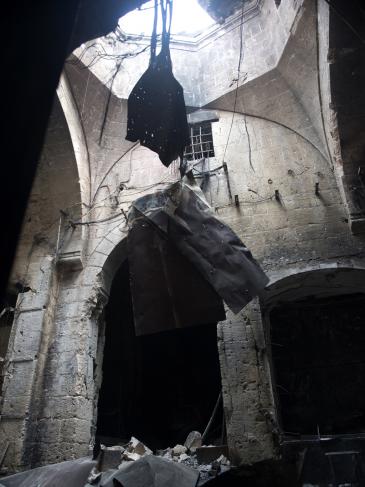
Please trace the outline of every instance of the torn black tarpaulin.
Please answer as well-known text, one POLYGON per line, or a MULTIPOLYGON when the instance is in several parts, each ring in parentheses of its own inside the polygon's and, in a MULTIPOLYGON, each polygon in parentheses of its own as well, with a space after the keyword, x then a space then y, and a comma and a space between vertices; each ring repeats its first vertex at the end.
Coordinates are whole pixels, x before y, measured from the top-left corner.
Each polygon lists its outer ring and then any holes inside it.
POLYGON ((199 477, 199 471, 178 463, 173 462, 151 455, 149 455, 136 461, 129 462, 107 477, 106 474, 98 485, 101 487, 113 487, 117 486, 128 487, 195 487, 199 477))
POLYGON ((141 145, 147 147, 158 154, 162 163, 168 168, 172 161, 183 155, 184 148, 190 142, 183 88, 173 76, 169 47, 170 29, 167 25, 167 17, 169 12, 169 22, 171 26, 172 8, 172 0, 160 0, 163 28, 160 53, 156 56, 157 35, 156 31, 158 11, 157 0, 155 0, 155 14, 154 27, 151 42, 151 57, 149 67, 134 87, 128 99, 128 111, 127 134, 126 139, 133 142, 140 141, 141 145))
POLYGON ((249 251, 235 233, 226 225, 215 217, 211 209, 205 200, 203 194, 192 178, 186 177, 184 179, 159 192, 142 197, 134 202, 130 215, 130 222, 134 225, 141 213, 154 224, 180 252, 200 273, 222 298, 233 312, 238 313, 255 295, 259 295, 269 280, 249 251))
POLYGON ((80 487, 84 486, 92 469, 97 463, 90 458, 85 457, 79 459, 48 465, 19 473, 7 477, 1 478, 0 486, 7 487, 80 487))
POLYGON ((184 257, 164 233, 159 230, 148 218, 139 213, 139 217, 134 219, 133 225, 128 236, 128 252, 131 288, 136 335, 143 335, 182 327, 212 323, 225 319, 224 305, 221 299, 210 284, 203 277, 191 262, 184 257))

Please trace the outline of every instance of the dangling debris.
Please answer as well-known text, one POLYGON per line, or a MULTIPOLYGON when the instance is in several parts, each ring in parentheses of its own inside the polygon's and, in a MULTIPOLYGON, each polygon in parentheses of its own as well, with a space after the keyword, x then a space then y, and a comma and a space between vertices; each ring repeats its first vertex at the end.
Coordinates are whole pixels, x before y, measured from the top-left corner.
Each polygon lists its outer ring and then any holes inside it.
POLYGON ((214 216, 201 191, 194 181, 186 177, 165 190, 145 196, 134 202, 129 218, 132 228, 128 242, 128 255, 130 266, 131 287, 135 324, 137 335, 158 331, 161 322, 166 323, 165 329, 179 326, 185 326, 220 321, 218 306, 209 306, 210 300, 206 300, 206 310, 211 310, 210 318, 218 318, 211 321, 201 321, 202 309, 202 300, 200 294, 189 300, 185 299, 195 282, 195 275, 200 274, 200 279, 206 282, 206 286, 220 296, 234 313, 238 312, 256 295, 261 293, 269 280, 237 235, 226 225, 214 216), (186 284, 179 294, 172 292, 178 283, 173 279, 177 276, 171 271, 166 272, 166 262, 173 270, 174 258, 169 262, 169 253, 164 250, 159 253, 157 244, 153 244, 154 238, 160 239, 163 246, 171 245, 171 252, 176 253, 176 260, 184 258, 187 264, 182 273, 186 284), (151 298, 163 275, 167 275, 164 294, 167 302, 171 302, 171 317, 166 320, 166 305, 158 309, 151 298), (197 303, 201 306, 194 311, 200 312, 199 322, 189 308, 197 303), (141 234, 149 229, 153 233, 147 238, 141 234), (177 308, 181 315, 186 317, 180 320, 177 308), (156 247, 153 254, 150 249, 156 247))
POLYGON ((128 236, 128 255, 135 330, 137 335, 144 335, 172 329, 205 324, 214 323, 225 319, 225 312, 221 298, 190 261, 183 256, 172 242, 149 220, 142 215, 135 220, 128 236))
POLYGON ((189 142, 189 130, 187 120, 183 89, 173 75, 169 46, 172 14, 172 0, 160 0, 163 28, 160 53, 156 56, 157 36, 158 1, 155 0, 155 11, 154 26, 151 41, 151 55, 149 67, 134 87, 128 99, 128 118, 126 139, 133 142, 140 141, 141 145, 147 147, 158 154, 162 163, 168 168, 172 161, 183 155, 184 149, 189 142))

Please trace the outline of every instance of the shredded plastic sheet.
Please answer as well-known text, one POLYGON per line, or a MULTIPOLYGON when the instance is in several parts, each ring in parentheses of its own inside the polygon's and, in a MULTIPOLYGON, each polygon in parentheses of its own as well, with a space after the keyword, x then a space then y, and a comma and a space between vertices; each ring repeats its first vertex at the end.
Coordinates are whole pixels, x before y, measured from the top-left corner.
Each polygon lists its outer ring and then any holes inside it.
POLYGON ((97 463, 89 458, 81 458, 76 460, 68 461, 37 468, 6 477, 2 478, 0 483, 0 487, 83 487, 87 481, 89 474, 97 463))
POLYGON ((122 466, 119 470, 106 472, 102 476, 100 483, 96 484, 100 487, 113 487, 117 486, 126 487, 195 487, 199 477, 199 472, 196 470, 181 464, 173 462, 151 455, 150 455, 122 466))
POLYGON ((135 329, 137 336, 190 326, 214 323, 225 319, 225 313, 222 299, 189 260, 181 254, 174 244, 148 219, 140 213, 140 217, 135 219, 133 226, 128 235, 128 245, 129 265, 135 329))
POLYGON ((172 161, 183 155, 184 148, 190 142, 183 88, 173 75, 169 46, 172 11, 172 0, 160 0, 163 28, 160 53, 156 55, 157 36, 156 31, 158 11, 158 2, 155 0, 155 14, 154 27, 151 39, 151 55, 149 67, 136 84, 133 89, 128 99, 128 107, 127 140, 135 142, 139 140, 142 145, 150 149, 158 154, 162 163, 168 168, 172 161), (169 13, 169 23, 167 18, 169 13))
POLYGON ((186 259, 194 266, 234 313, 239 312, 255 296, 260 294, 268 282, 268 278, 253 257, 251 253, 234 232, 225 224, 215 217, 203 194, 192 178, 186 176, 183 180, 176 183, 164 190, 143 197, 135 201, 131 210, 129 220, 133 226, 142 215, 155 225, 186 259))

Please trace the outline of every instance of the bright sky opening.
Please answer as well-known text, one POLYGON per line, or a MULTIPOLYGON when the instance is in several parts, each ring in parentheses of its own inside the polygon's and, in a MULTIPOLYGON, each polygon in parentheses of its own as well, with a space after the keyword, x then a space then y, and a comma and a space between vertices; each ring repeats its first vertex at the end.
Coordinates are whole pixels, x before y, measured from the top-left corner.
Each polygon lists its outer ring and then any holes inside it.
MULTIPOLYGON (((199 4, 197 0, 174 0, 173 5, 173 13, 171 31, 171 35, 193 35, 205 30, 214 24, 214 21, 208 14, 199 4)), ((150 36, 152 32, 154 15, 154 0, 152 0, 142 5, 141 9, 132 11, 120 19, 119 26, 124 32, 129 34, 150 36)), ((159 11, 159 16, 158 33, 161 33, 161 16, 159 11)))

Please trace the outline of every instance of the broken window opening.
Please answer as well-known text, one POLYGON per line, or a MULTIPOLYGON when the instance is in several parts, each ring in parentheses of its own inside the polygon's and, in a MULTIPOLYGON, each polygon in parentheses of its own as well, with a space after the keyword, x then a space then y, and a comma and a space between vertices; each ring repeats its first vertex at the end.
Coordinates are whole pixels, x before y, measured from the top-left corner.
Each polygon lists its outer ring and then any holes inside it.
MULTIPOLYGON (((194 430, 203 432, 208 423, 221 389, 220 371, 217 344, 216 326, 208 324, 136 337, 135 332, 129 278, 129 267, 127 259, 119 269, 113 281, 109 301, 105 309, 106 326, 103 365, 103 376, 99 397, 96 440, 106 445, 125 444, 133 435, 154 450, 183 443, 189 433, 194 430)), ((205 442, 222 444, 223 409, 221 401, 218 412, 205 442)))
POLYGON ((270 336, 275 387, 281 424, 284 433, 304 435, 328 435, 365 433, 365 360, 364 354, 365 342, 365 294, 356 294, 317 299, 313 297, 277 305, 270 313, 270 336))
POLYGON ((12 294, 8 293, 4 298, 1 304, 0 309, 0 396, 2 395, 2 391, 4 376, 4 367, 5 359, 8 349, 11 331, 13 323, 14 317, 14 312, 17 298, 17 294, 12 294))
POLYGON ((211 122, 205 122, 198 124, 190 125, 190 144, 186 147, 184 156, 185 156, 187 160, 194 160, 213 157, 215 156, 213 141, 212 130, 212 126, 211 122))

